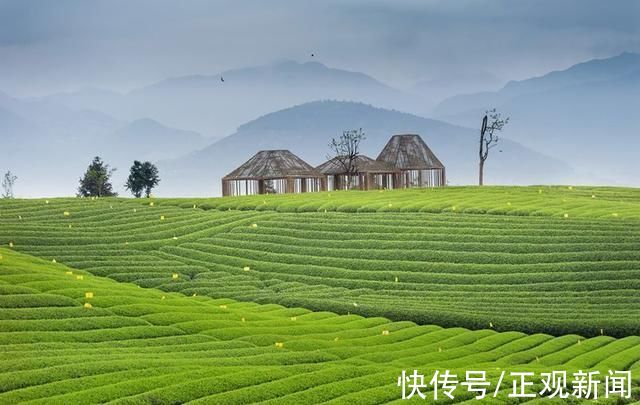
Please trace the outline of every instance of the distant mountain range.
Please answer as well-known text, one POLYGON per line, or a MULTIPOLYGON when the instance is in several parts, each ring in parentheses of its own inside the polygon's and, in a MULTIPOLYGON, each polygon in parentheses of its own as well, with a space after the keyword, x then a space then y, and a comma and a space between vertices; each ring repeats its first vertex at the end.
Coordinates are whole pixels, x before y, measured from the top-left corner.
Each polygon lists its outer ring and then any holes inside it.
POLYGON ((640 144, 640 54, 624 53, 619 56, 580 63, 562 71, 552 72, 543 76, 521 81, 510 82, 497 92, 487 92, 456 96, 442 102, 435 110, 435 117, 462 125, 476 126, 485 108, 496 107, 512 118, 505 132, 510 138, 547 154, 560 158, 575 167, 580 176, 573 181, 580 182, 614 184, 639 185, 640 161, 637 157, 640 144))
POLYGON ((288 60, 265 65, 232 70, 212 75, 194 75, 171 78, 122 94, 93 89, 72 93, 55 94, 46 99, 73 108, 94 108, 126 121, 142 117, 152 118, 174 127, 194 130, 206 136, 224 136, 230 134, 240 125, 259 116, 281 109, 306 102, 323 99, 354 100, 391 108, 397 108, 410 111, 417 106, 412 96, 387 86, 365 74, 327 67, 319 62, 300 63, 288 60))
POLYGON ((435 107, 435 121, 422 117, 433 99, 466 89, 478 89, 497 81, 488 72, 480 72, 472 77, 443 77, 417 84, 409 91, 396 90, 362 73, 330 68, 318 62, 301 63, 285 61, 210 75, 193 75, 168 79, 124 94, 95 88, 31 99, 18 99, 0 92, 0 171, 11 169, 19 176, 16 192, 23 195, 73 195, 78 178, 94 155, 99 155, 118 169, 114 181, 120 192, 132 159, 160 161, 163 179, 159 192, 168 195, 213 195, 219 189, 219 178, 260 149, 288 148, 313 164, 321 163, 327 151, 327 141, 345 129, 362 127, 368 134, 364 152, 374 157, 392 133, 419 132, 446 164, 452 184, 475 183, 477 131, 484 109, 495 107, 512 118, 504 132, 503 153, 494 153, 487 167, 488 182, 526 184, 558 182, 639 185, 640 160, 636 158, 640 131, 640 54, 626 53, 606 59, 592 60, 532 79, 510 82, 498 91, 474 93, 447 98, 435 107))
MULTIPOLYGON (((159 163, 164 179, 158 193, 165 195, 208 195, 220 193, 220 178, 251 157, 254 153, 264 149, 288 149, 314 166, 324 162, 330 152, 328 145, 331 138, 339 136, 344 129, 363 128, 367 138, 362 144, 362 153, 375 159, 391 135, 401 133, 417 133, 421 135, 447 168, 448 177, 451 184, 475 183, 477 178, 476 131, 405 113, 374 107, 361 103, 334 101, 319 101, 304 104, 268 114, 239 127, 235 133, 201 150, 179 159, 159 163)), ((496 151, 488 164, 487 174, 490 184, 524 184, 567 181, 572 170, 561 162, 526 148, 515 142, 505 139, 501 144, 502 153, 496 151)))

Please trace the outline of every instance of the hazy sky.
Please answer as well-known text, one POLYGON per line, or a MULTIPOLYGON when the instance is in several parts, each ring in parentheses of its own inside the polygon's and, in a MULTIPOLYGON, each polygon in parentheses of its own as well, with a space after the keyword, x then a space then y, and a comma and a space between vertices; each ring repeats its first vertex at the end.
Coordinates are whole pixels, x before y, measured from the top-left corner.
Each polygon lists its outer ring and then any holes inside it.
POLYGON ((419 80, 493 75, 502 81, 529 77, 595 57, 606 57, 625 51, 640 52, 640 1, 560 0, 523 1, 505 0, 420 1, 402 0, 305 1, 297 0, 246 1, 158 0, 0 0, 0 90, 18 96, 42 94, 91 86, 125 90, 172 76, 191 74, 212 74, 227 69, 267 63, 284 58, 305 61, 313 51, 317 60, 330 66, 365 72, 390 85, 407 86, 419 80))

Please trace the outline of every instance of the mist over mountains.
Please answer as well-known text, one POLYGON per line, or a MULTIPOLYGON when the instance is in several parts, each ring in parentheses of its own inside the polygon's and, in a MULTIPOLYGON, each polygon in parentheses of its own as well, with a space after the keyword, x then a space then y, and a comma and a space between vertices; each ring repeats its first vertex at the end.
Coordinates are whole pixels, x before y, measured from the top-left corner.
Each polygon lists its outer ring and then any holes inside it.
POLYGON ((465 89, 476 91, 479 79, 496 84, 489 73, 479 72, 477 77, 420 82, 406 91, 392 88, 363 73, 331 68, 315 61, 301 63, 289 61, 226 71, 218 74, 173 77, 123 94, 95 88, 23 100, 0 93, 0 141, 9 147, 0 148, 0 170, 11 170, 19 176, 15 191, 22 196, 75 194, 78 179, 94 155, 100 155, 115 168, 114 185, 120 193, 133 158, 159 162, 162 180, 158 195, 216 195, 219 191, 221 177, 261 149, 286 148, 315 165, 326 158, 328 141, 346 129, 363 128, 367 135, 363 152, 373 158, 394 133, 420 133, 446 166, 451 184, 472 184, 476 183, 478 124, 485 109, 495 107, 511 118, 499 150, 494 152, 487 163, 487 181, 493 184, 587 183, 640 185, 636 152, 638 148, 640 91, 640 54, 626 53, 612 58, 588 61, 561 71, 508 84, 496 91, 458 95, 437 103, 437 99, 465 89))

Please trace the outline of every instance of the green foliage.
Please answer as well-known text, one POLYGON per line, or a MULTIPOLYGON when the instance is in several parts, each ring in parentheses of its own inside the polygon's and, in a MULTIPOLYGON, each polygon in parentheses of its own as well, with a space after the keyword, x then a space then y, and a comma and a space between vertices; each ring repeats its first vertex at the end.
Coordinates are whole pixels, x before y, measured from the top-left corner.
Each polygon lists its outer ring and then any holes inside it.
POLYGON ((80 184, 78 190, 78 196, 87 197, 112 197, 118 195, 113 191, 113 187, 110 181, 110 177, 116 169, 111 169, 109 165, 104 163, 101 158, 96 156, 90 164, 82 178, 80 178, 80 184))
POLYGON ((125 185, 127 190, 131 191, 135 198, 140 198, 143 192, 148 199, 150 197, 152 189, 159 184, 160 180, 159 176, 159 172, 156 166, 147 161, 143 163, 136 160, 130 169, 130 174, 125 185))

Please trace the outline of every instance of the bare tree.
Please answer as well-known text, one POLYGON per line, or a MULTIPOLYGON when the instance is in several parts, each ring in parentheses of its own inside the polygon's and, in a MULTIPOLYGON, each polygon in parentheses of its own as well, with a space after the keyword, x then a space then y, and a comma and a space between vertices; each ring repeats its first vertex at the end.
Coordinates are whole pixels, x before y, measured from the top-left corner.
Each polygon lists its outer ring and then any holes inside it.
POLYGON ((2 197, 5 198, 14 198, 13 187, 17 178, 11 171, 7 171, 4 176, 3 179, 2 184, 3 192, 2 197))
POLYGON ((480 130, 479 165, 479 185, 482 186, 484 182, 484 165, 489 155, 489 151, 497 145, 499 141, 498 132, 502 131, 503 127, 509 122, 509 116, 503 119, 500 113, 494 108, 493 109, 486 111, 482 121, 481 132, 480 130))
POLYGON ((327 156, 327 160, 336 159, 342 167, 347 177, 347 188, 351 189, 354 176, 357 174, 357 159, 360 154, 359 148, 362 141, 366 138, 362 128, 355 130, 345 130, 339 138, 333 138, 329 144, 332 154, 327 156))

